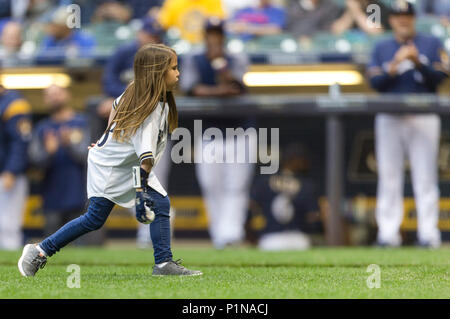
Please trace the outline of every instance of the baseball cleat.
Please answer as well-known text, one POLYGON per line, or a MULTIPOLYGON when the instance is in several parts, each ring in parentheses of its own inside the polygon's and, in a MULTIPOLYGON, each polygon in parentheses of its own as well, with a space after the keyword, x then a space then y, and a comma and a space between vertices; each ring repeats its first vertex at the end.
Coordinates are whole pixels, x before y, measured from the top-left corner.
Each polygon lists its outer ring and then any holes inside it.
POLYGON ((166 263, 164 266, 160 267, 156 265, 154 266, 152 275, 155 276, 173 276, 171 275, 178 276, 198 276, 204 274, 200 271, 196 270, 190 270, 181 265, 182 260, 178 258, 177 262, 172 260, 166 263))
POLYGON ((44 267, 48 259, 44 256, 41 256, 41 254, 34 244, 29 244, 24 246, 23 252, 18 262, 18 267, 21 275, 26 277, 30 276, 34 276, 36 272, 40 269, 44 268, 44 267))

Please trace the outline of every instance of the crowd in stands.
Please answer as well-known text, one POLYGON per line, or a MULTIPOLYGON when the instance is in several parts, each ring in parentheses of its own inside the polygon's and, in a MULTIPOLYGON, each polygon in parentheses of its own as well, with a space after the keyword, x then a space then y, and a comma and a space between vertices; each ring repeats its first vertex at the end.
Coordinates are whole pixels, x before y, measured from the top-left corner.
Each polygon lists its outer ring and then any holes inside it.
MULTIPOLYGON (((169 45, 172 40, 183 40, 191 46, 202 44, 202 28, 206 18, 215 17, 224 20, 227 39, 240 39, 245 43, 262 38, 280 35, 286 35, 299 42, 305 49, 317 34, 325 33, 336 37, 356 33, 372 36, 378 35, 389 29, 386 0, 195 0, 157 0, 141 1, 99 0, 95 1, 81 0, 0 0, 0 32, 1 36, 0 53, 3 66, 24 63, 34 55, 39 63, 56 57, 91 57, 99 54, 110 55, 113 49, 124 42, 130 42, 141 27, 143 18, 152 18, 163 28, 161 36, 169 45), (381 21, 366 18, 374 13, 372 5, 379 5, 381 21)), ((445 0, 415 0, 418 17, 432 17, 446 27, 450 27, 450 2, 445 0)))

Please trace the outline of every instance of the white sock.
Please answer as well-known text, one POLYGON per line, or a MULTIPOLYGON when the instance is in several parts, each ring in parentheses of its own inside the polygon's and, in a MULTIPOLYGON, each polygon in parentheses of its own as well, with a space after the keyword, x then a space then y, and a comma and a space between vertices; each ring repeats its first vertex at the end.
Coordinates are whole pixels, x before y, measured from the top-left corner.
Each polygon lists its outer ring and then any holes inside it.
POLYGON ((168 262, 162 262, 164 263, 156 264, 157 267, 161 268, 165 266, 168 262))
POLYGON ((38 245, 36 245, 37 250, 41 253, 46 257, 48 257, 45 251, 38 245))

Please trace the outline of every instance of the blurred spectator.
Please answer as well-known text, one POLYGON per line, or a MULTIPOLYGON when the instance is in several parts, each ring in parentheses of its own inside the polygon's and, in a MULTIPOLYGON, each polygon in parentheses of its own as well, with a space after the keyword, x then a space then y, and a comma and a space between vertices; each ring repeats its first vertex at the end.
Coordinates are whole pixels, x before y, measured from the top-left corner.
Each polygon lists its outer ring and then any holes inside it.
POLYGON ((53 7, 57 1, 47 0, 0 0, 0 18, 10 18, 22 21, 22 22, 26 19, 34 19, 53 7))
POLYGON ((6 89, 0 85, 0 249, 14 250, 20 248, 23 243, 21 228, 22 224, 22 218, 26 200, 28 193, 28 184, 24 173, 27 165, 27 149, 28 143, 31 138, 32 125, 31 122, 31 107, 27 101, 16 91, 6 89))
POLYGON ((224 9, 226 16, 230 17, 234 16, 235 12, 236 12, 247 7, 257 7, 259 2, 259 0, 222 0, 223 9, 224 9))
POLYGON ((450 25, 450 0, 421 0, 416 4, 418 16, 427 15, 433 15, 441 18, 441 20, 444 25, 450 25))
POLYGON ((309 169, 309 160, 307 150, 300 144, 291 144, 284 149, 281 155, 281 172, 273 175, 261 175, 256 177, 251 192, 250 210, 253 218, 262 218, 264 225, 260 231, 259 248, 265 250, 300 250, 309 248, 311 244, 310 239, 306 232, 311 232, 321 228, 318 201, 314 182, 305 176, 309 169))
POLYGON ((132 15, 132 9, 125 4, 121 3, 117 1, 103 1, 97 7, 91 20, 93 22, 114 21, 123 24, 127 23, 131 19, 132 15))
POLYGON ((248 40, 256 36, 272 35, 281 33, 285 25, 285 10, 282 8, 272 4, 273 0, 259 0, 258 5, 247 7, 236 12, 227 24, 227 31, 233 35, 240 35, 243 40, 248 40))
POLYGON ((150 17, 147 17, 142 20, 142 27, 137 33, 136 40, 131 43, 118 48, 114 54, 109 59, 105 67, 102 80, 104 93, 111 97, 115 98, 122 94, 128 84, 132 80, 133 72, 133 62, 134 56, 138 49, 144 45, 150 43, 158 43, 162 42, 163 34, 163 30, 155 19, 150 17))
POLYGON ((194 44, 198 44, 202 42, 203 38, 203 27, 207 18, 211 17, 224 18, 225 14, 222 5, 221 0, 166 0, 163 5, 159 13, 159 21, 164 29, 174 28, 180 32, 180 37, 194 44))
POLYGON ((24 66, 24 64, 31 64, 31 53, 32 52, 28 53, 24 50, 22 38, 22 27, 20 23, 13 21, 9 21, 4 27, 1 35, 0 58, 0 65, 4 67, 20 66, 24 66))
POLYGON ((322 0, 290 0, 288 3, 287 12, 288 18, 286 30, 298 39, 301 40, 312 37, 315 32, 329 32, 335 20, 337 20, 341 15, 343 10, 332 1, 322 0))
POLYGON ((360 30, 369 35, 375 35, 383 33, 386 30, 390 29, 388 15, 389 17, 389 8, 380 0, 346 0, 346 9, 340 18, 334 22, 332 29, 333 33, 340 35, 349 30, 355 29, 360 30), (368 19, 368 16, 372 15, 373 11, 367 9, 369 5, 377 5, 380 9, 380 22, 378 26, 372 19, 368 19))
POLYGON ((198 96, 225 96, 238 95, 243 93, 245 89, 242 83, 242 78, 248 66, 248 61, 246 56, 226 53, 224 48, 225 38, 223 21, 213 18, 207 20, 204 34, 205 40, 206 51, 198 54, 189 55, 184 58, 183 64, 183 71, 180 80, 180 86, 182 90, 191 95, 198 96))
MULTIPOLYGON (((218 136, 212 140, 198 136, 195 142, 196 172, 199 183, 208 211, 210 224, 209 229, 211 238, 215 247, 221 249, 228 245, 239 244, 244 238, 244 227, 247 210, 248 194, 250 181, 253 171, 253 164, 247 162, 237 163, 236 154, 228 162, 223 158, 209 158, 210 150, 214 148, 216 154, 222 154, 226 157, 226 150, 236 148, 239 155, 249 156, 246 146, 246 141, 244 132, 238 132, 235 138, 222 139, 218 136)), ((225 36, 223 26, 223 21, 212 18, 207 20, 205 31, 205 43, 206 51, 186 57, 183 63, 180 82, 181 88, 190 95, 208 97, 228 97, 245 93, 242 77, 249 65, 245 56, 232 55, 225 52, 224 47, 225 36)), ((202 119, 203 130, 212 127, 220 129, 224 138, 226 128, 249 128, 252 123, 246 120, 219 118, 221 119, 202 119)), ((252 152, 256 147, 249 138, 249 147, 252 152)))
POLYGON ((80 57, 90 57, 94 52, 95 44, 95 39, 91 36, 78 29, 73 29, 68 26, 67 22, 71 13, 66 10, 66 7, 60 7, 53 13, 49 22, 46 27, 46 36, 43 38, 40 49, 40 58, 48 58, 80 57))
POLYGON ((53 233, 67 222, 80 215, 85 205, 86 199, 85 165, 90 141, 89 129, 87 119, 73 110, 70 104, 71 97, 68 89, 56 85, 52 85, 44 90, 44 101, 50 113, 50 117, 40 121, 35 129, 29 149, 30 160, 35 167, 43 170, 44 174, 40 190, 43 198, 43 209, 46 221, 44 231, 46 235, 53 233))
POLYGON ((161 6, 164 0, 94 0, 96 1, 88 0, 62 0, 59 5, 63 5, 78 4, 81 8, 81 19, 82 25, 89 24, 90 22, 109 21, 115 21, 121 23, 126 23, 131 19, 141 19, 150 13, 153 8, 157 8, 161 6))
POLYGON ((147 17, 145 16, 150 16, 156 18, 156 14, 155 14, 162 5, 164 2, 164 0, 148 0, 144 1, 140 0, 126 0, 127 4, 132 8, 133 14, 132 18, 135 19, 139 19, 147 17))

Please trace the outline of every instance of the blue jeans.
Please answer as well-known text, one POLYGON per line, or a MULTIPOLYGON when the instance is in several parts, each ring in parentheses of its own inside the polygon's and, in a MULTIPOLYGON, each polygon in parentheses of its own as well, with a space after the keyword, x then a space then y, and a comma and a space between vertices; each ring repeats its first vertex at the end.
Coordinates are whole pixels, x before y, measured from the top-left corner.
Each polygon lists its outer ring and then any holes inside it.
MULTIPOLYGON (((87 233, 101 228, 107 219, 114 206, 114 202, 102 197, 91 197, 88 209, 86 213, 62 226, 59 230, 42 241, 39 245, 45 251, 48 256, 52 256, 62 248, 79 237, 87 233)), ((151 238, 153 243, 155 263, 161 263, 172 259, 170 231, 170 219, 169 215, 170 207, 170 201, 168 196, 163 196, 151 188, 149 193, 154 201, 155 220, 149 225, 151 232, 151 238)))

